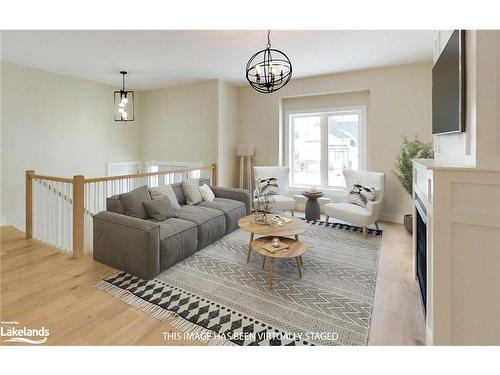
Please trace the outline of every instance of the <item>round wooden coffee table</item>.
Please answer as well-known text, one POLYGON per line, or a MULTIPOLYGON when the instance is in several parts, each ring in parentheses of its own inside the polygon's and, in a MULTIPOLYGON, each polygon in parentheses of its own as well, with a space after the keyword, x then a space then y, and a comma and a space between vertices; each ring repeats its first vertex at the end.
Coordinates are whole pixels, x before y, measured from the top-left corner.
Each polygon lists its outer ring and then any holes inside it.
POLYGON ((301 279, 301 274, 302 256, 306 249, 302 242, 290 238, 280 237, 280 242, 285 243, 289 246, 289 248, 277 251, 273 253, 263 248, 263 246, 270 243, 274 237, 268 236, 270 237, 263 237, 253 240, 250 245, 250 249, 263 256, 262 268, 266 267, 265 266, 266 257, 270 259, 269 286, 271 289, 274 267, 274 263, 275 259, 288 259, 295 258, 299 276, 301 279))
POLYGON ((249 215, 240 219, 238 222, 240 228, 250 233, 250 241, 247 258, 247 263, 249 262, 252 249, 251 243, 254 239, 255 235, 278 237, 284 237, 293 236, 298 242, 298 236, 304 233, 309 229, 311 225, 305 221, 294 217, 285 216, 292 220, 282 226, 276 226, 256 224, 254 222, 254 215, 249 215))

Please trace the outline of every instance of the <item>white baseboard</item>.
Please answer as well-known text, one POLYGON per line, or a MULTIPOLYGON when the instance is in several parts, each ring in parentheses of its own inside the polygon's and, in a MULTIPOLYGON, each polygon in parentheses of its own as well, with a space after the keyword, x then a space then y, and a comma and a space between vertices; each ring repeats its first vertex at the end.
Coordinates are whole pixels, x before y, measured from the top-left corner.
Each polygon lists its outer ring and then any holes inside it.
POLYGON ((382 212, 380 216, 380 220, 394 223, 403 224, 403 219, 404 215, 399 213, 386 213, 382 212))
POLYGON ((426 341, 425 345, 428 346, 433 346, 432 333, 432 329, 431 331, 430 327, 426 326, 426 341))

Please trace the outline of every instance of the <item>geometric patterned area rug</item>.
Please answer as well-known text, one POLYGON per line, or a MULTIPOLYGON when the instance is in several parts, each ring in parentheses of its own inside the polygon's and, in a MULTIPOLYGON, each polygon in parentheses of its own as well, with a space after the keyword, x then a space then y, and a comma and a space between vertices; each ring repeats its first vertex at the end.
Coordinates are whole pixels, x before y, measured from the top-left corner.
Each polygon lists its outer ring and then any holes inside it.
POLYGON ((154 280, 146 281, 123 272, 107 278, 95 285, 100 289, 142 311, 158 319, 167 321, 189 337, 215 345, 367 345, 374 297, 382 231, 369 230, 367 239, 363 238, 358 227, 335 223, 325 224, 319 221, 313 223, 309 231, 299 237, 308 249, 303 256, 302 279, 298 276, 295 260, 276 260, 272 288, 268 286, 268 265, 262 270, 262 259, 257 253, 252 253, 250 264, 246 262, 250 234, 240 229, 227 235, 217 242, 185 259, 157 276, 154 280))

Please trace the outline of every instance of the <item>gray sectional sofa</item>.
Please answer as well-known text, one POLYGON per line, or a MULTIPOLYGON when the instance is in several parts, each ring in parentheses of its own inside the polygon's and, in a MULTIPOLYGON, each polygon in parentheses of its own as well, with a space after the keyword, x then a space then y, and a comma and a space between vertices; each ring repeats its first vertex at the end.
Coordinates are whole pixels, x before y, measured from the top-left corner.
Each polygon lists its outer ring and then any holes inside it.
MULTIPOLYGON (((151 219, 142 219, 126 215, 122 206, 119 195, 107 198, 106 211, 101 212, 94 216, 93 229, 94 234, 93 245, 93 257, 97 261, 144 279, 151 279, 166 269, 238 228, 238 220, 251 212, 251 194, 246 190, 210 186, 216 197, 212 202, 204 201, 196 205, 187 205, 181 184, 173 184, 172 187, 181 208, 175 211, 177 217, 173 217, 162 221, 151 219)), ((210 184, 208 180, 200 179, 200 185, 205 183, 210 184)))

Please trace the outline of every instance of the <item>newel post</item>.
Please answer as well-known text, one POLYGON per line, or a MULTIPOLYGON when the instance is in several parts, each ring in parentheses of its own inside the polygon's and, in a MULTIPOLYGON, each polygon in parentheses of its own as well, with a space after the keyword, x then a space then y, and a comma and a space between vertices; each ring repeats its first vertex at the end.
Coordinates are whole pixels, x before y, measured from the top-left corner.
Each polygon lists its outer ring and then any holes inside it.
POLYGON ((213 186, 217 186, 217 165, 214 163, 212 163, 211 166, 211 176, 212 180, 211 182, 213 186))
POLYGON ((78 175, 73 176, 73 258, 81 258, 84 254, 84 180, 84 176, 78 175))
POLYGON ((25 211, 26 209, 25 216, 26 216, 25 235, 26 239, 31 239, 33 234, 33 190, 32 185, 33 177, 35 174, 35 170, 26 170, 26 181, 25 179, 26 186, 25 191, 26 195, 25 200, 25 211))

